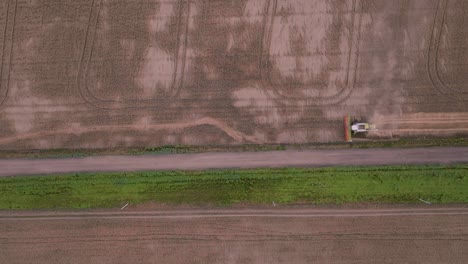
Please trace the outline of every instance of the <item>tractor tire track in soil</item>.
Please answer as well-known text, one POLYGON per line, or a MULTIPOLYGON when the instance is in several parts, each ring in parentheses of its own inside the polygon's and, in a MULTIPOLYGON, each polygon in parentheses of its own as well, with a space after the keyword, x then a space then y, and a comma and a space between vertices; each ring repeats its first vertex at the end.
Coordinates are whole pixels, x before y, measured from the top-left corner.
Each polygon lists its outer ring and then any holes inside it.
POLYGON ((414 262, 421 263, 464 263, 468 255, 464 249, 468 243, 468 210, 464 207, 437 207, 401 206, 396 208, 350 209, 333 209, 304 207, 294 208, 195 209, 157 210, 147 208, 124 211, 54 212, 4 211, 0 213, 1 232, 0 247, 4 260, 10 263, 34 262, 39 263, 81 263, 85 262, 116 263, 154 263, 154 261, 168 263, 240 263, 295 263, 328 262, 337 263, 364 262, 381 263, 385 262, 400 263, 414 262), (182 250, 185 254, 173 254, 182 250))
POLYGON ((4 26, 2 38, 3 39, 1 48, 0 75, 0 107, 3 106, 8 96, 10 85, 10 73, 12 66, 13 53, 13 49, 15 34, 15 29, 18 1, 19 0, 6 0, 6 6, 4 15, 4 26))

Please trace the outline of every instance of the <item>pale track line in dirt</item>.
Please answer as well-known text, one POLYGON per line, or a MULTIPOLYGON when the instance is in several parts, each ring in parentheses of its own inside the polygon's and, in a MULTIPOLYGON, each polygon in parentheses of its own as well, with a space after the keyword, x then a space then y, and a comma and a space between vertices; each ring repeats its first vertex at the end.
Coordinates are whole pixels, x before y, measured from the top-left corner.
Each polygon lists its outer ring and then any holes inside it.
POLYGON ((81 88, 81 76, 84 62, 86 54, 86 47, 88 43, 89 33, 91 27, 93 10, 95 4, 95 0, 92 0, 90 7, 89 15, 86 32, 85 33, 84 44, 82 50, 78 67, 77 78, 77 84, 80 96, 89 106, 95 107, 86 97, 83 92, 81 88))
POLYGON ((436 117, 432 118, 428 117, 407 117, 409 118, 404 117, 402 118, 386 118, 385 121, 427 121, 455 121, 459 120, 461 121, 468 120, 468 117, 457 118, 455 117, 436 117))
MULTIPOLYGON (((102 236, 97 236, 81 239, 69 239, 65 237, 61 240, 49 241, 55 238, 32 238, 25 242, 23 238, 18 238, 19 241, 10 241, 15 239, 9 238, 8 244, 44 244, 96 242, 117 242, 140 241, 221 241, 231 241, 254 242, 269 241, 267 242, 278 241, 305 241, 316 240, 324 241, 329 240, 352 241, 399 241, 403 240, 420 241, 468 241, 465 235, 458 235, 459 238, 456 238, 452 235, 442 236, 434 234, 419 234, 415 233, 399 234, 369 234, 365 233, 357 234, 310 234, 284 235, 279 234, 263 235, 239 235, 235 234, 227 235, 227 238, 220 238, 221 234, 188 234, 169 233, 165 234, 159 234, 139 236, 137 235, 122 235, 115 238, 102 238, 102 236)), ((81 238, 79 235, 77 238, 81 238)))
POLYGON ((468 120, 445 120, 441 119, 437 120, 426 120, 422 119, 424 120, 396 120, 376 121, 371 121, 371 123, 376 124, 425 124, 461 124, 468 123, 468 120))
POLYGON ((100 214, 102 215, 88 215, 84 214, 80 215, 44 216, 17 216, 13 217, 5 216, 0 216, 0 221, 29 221, 48 220, 52 221, 61 220, 74 220, 97 219, 192 219, 215 218, 312 218, 335 217, 341 218, 356 217, 381 217, 404 216, 445 216, 468 215, 468 211, 464 209, 458 210, 446 210, 434 211, 428 210, 398 211, 382 212, 371 210, 363 213, 361 212, 353 212, 347 213, 343 212, 333 213, 270 213, 234 213, 212 214, 201 214, 179 215, 148 215, 144 214, 126 215, 125 214, 119 215, 116 214, 112 215, 100 214))
MULTIPOLYGON (((3 73, 4 65, 3 67, 5 54, 6 41, 7 37, 6 38, 7 33, 9 16, 9 12, 10 2, 12 2, 8 0, 6 10, 5 20, 5 24, 3 36, 2 55, 0 63, 0 91, 2 91, 3 85, 3 73)), ((0 101, 0 105, 1 107, 4 103, 7 97, 7 91, 5 91, 5 95, 3 95, 2 100, 0 101)), ((5 88, 8 89, 8 87, 5 88)))
POLYGON ((28 133, 12 137, 0 138, 0 144, 7 144, 22 140, 27 140, 56 135, 72 135, 95 132, 111 132, 142 131, 148 132, 162 130, 167 130, 176 131, 204 125, 210 125, 219 129, 232 138, 240 142, 260 143, 260 141, 253 137, 249 136, 230 127, 223 122, 215 119, 206 117, 198 120, 187 122, 153 125, 148 125, 142 130, 138 125, 104 126, 81 128, 79 127, 62 129, 58 129, 47 131, 31 133, 28 133))
POLYGON ((0 102, 0 107, 2 107, 6 101, 10 90, 11 70, 13 57, 13 51, 15 34, 16 16, 17 16, 18 0, 8 0, 6 11, 5 22, 4 34, 3 38, 2 57, 0 63, 0 91, 5 90, 4 94, 0 102), (12 24, 10 46, 9 48, 10 52, 9 51, 8 67, 6 79, 6 85, 7 86, 3 87, 3 79, 5 60, 5 54, 7 43, 7 38, 8 28, 10 24, 10 16, 9 16, 11 4, 12 1, 14 1, 13 21, 12 24))
POLYGON ((385 120, 461 120, 468 119, 468 113, 460 112, 433 112, 431 113, 428 112, 424 113, 414 113, 404 114, 400 116, 394 115, 390 115, 385 118, 385 120))
POLYGON ((308 208, 302 209, 280 208, 282 209, 264 208, 226 209, 215 209, 211 208, 207 209, 192 209, 162 210, 124 211, 117 210, 113 211, 100 211, 96 210, 87 212, 79 211, 60 212, 60 211, 29 211, 24 212, 18 211, 0 211, 0 217, 7 216, 27 217, 42 216, 84 216, 89 215, 93 216, 108 215, 184 215, 203 214, 213 215, 230 213, 228 214, 246 214, 255 213, 260 215, 263 214, 272 214, 280 212, 291 214, 335 213, 346 214, 386 213, 407 213, 422 212, 429 213, 450 212, 468 212, 468 206, 446 206, 448 207, 441 206, 431 207, 415 206, 415 208, 381 208, 369 209, 365 208, 361 209, 346 209, 308 208))
MULTIPOLYGON (((263 88, 267 90, 268 86, 274 93, 274 94, 285 100, 304 101, 309 105, 323 106, 339 104, 347 100, 354 90, 357 80, 357 73, 359 65, 362 19, 363 9, 363 5, 360 0, 353 0, 352 21, 352 28, 350 40, 350 47, 348 59, 348 64, 346 78, 344 87, 336 94, 332 96, 320 97, 309 97, 305 96, 297 97, 287 96, 281 93, 278 87, 271 80, 271 70, 267 70, 266 77, 264 69, 268 64, 270 54, 273 28, 277 7, 278 0, 274 0, 269 0, 267 5, 263 31, 263 35, 261 39, 262 43, 262 48, 260 52, 260 74, 263 88), (351 62, 353 57, 355 57, 354 61, 355 61, 353 77, 353 81, 350 81, 351 62), (360 6, 358 24, 356 29, 356 12, 357 6, 360 6), (268 26, 268 24, 268 14, 270 14, 270 21, 268 26), (266 53, 266 59, 264 59, 264 53, 266 53), (356 34, 357 30, 357 35, 356 40, 354 39, 356 34), (272 2, 274 6, 270 7, 272 2)), ((285 102, 280 102, 281 104, 285 104, 285 102)), ((288 85, 280 84, 284 86, 288 85)))
POLYGON ((396 123, 415 124, 444 124, 449 123, 447 124, 456 123, 468 123, 468 120, 442 120, 438 121, 432 120, 397 120, 391 121, 393 120, 389 120, 387 121, 383 121, 373 122, 376 124, 389 124, 396 123))
POLYGON ((381 131, 385 132, 427 132, 431 132, 429 133, 436 132, 468 132, 468 127, 464 128, 450 128, 432 129, 425 128, 417 129, 418 128, 412 129, 387 129, 381 131))

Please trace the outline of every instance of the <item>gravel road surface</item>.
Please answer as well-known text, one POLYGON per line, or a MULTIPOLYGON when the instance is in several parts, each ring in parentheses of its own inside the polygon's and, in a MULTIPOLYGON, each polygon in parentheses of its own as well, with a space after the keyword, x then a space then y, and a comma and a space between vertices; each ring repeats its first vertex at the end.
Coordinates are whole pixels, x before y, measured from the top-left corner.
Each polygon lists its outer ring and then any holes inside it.
POLYGON ((361 165, 385 165, 408 164, 445 164, 468 163, 468 147, 440 147, 435 148, 389 149, 347 149, 325 150, 288 151, 233 153, 213 153, 166 155, 136 156, 98 156, 82 158, 48 159, 6 159, 0 160, 0 176, 33 175, 80 172, 125 171, 168 170, 192 170, 234 168, 296 167, 344 166, 361 165))

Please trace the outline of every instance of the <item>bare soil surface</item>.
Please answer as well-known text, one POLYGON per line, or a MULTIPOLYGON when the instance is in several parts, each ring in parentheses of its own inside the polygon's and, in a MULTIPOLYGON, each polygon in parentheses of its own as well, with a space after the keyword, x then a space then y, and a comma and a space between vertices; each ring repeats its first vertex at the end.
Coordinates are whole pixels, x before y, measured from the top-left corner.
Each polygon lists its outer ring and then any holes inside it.
POLYGON ((182 210, 130 211, 23 212, 0 212, 0 249, 2 253, 1 263, 229 263, 442 263, 466 263, 468 256, 468 209, 461 207, 409 207, 403 208, 363 209, 272 208, 240 209, 182 210))
POLYGON ((110 171, 138 171, 161 170, 191 170, 237 168, 297 167, 342 166, 375 165, 433 164, 445 164, 468 163, 468 147, 438 147, 436 148, 387 149, 348 149, 326 150, 292 151, 221 153, 211 153, 168 155, 142 156, 96 156, 84 158, 49 159, 0 159, 0 176, 39 175, 58 173, 110 171))
POLYGON ((45 1, 5 0, 0 2, 0 149, 11 150, 60 148, 94 148, 221 144, 330 142, 344 140, 342 117, 349 114, 363 117, 378 124, 379 132, 369 136, 375 138, 391 138, 411 136, 439 136, 468 135, 468 92, 467 88, 468 6, 464 0, 341 0, 238 0, 163 0, 69 0, 45 1))

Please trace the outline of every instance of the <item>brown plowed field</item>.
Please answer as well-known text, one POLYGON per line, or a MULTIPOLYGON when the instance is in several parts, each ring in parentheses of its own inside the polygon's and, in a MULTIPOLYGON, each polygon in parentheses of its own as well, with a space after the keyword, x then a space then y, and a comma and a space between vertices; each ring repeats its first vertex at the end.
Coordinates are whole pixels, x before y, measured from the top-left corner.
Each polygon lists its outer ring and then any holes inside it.
POLYGON ((42 212, 0 212, 0 263, 186 263, 404 263, 466 263, 468 259, 468 211, 464 208, 409 208, 398 208, 354 210, 344 209, 282 209, 204 210, 76 212, 64 213, 42 212))
POLYGON ((238 0, 117 0, 3 0, 0 4, 0 149, 111 147, 187 144, 293 143, 338 141, 343 140, 342 117, 347 114, 362 116, 378 123, 380 129, 373 137, 396 137, 420 135, 468 135, 468 51, 468 3, 464 0, 238 0))

